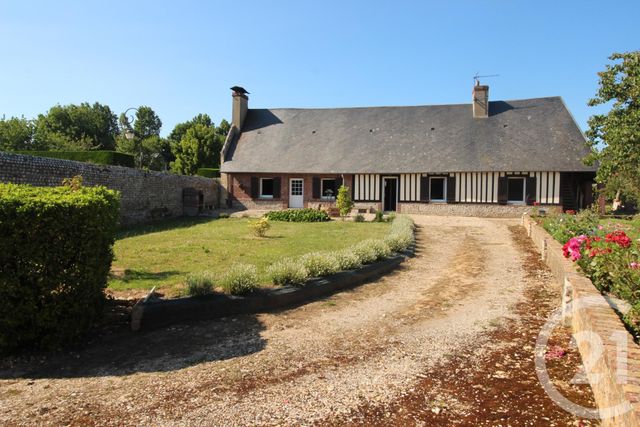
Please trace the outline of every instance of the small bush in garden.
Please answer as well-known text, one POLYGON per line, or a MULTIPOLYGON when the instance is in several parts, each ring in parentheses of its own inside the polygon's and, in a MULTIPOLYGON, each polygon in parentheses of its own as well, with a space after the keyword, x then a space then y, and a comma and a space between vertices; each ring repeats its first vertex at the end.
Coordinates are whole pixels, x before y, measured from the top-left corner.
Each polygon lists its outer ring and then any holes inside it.
POLYGON ((278 261, 267 268, 267 274, 272 283, 279 286, 285 286, 289 285, 294 286, 303 286, 306 280, 309 276, 309 274, 303 265, 299 261, 292 258, 285 258, 278 261))
POLYGON ((341 251, 334 253, 335 261, 338 267, 339 271, 352 270, 361 267, 362 265, 358 256, 354 254, 351 249, 346 249, 341 251))
POLYGON ((369 264, 386 257, 391 254, 391 250, 387 244, 383 240, 373 239, 368 239, 359 243, 352 248, 352 252, 356 255, 362 264, 369 264))
POLYGON ((339 267, 335 257, 331 253, 314 252, 303 255, 300 259, 300 261, 311 277, 317 277, 329 275, 339 271, 339 267))
POLYGON ((375 213, 374 222, 384 222, 384 215, 383 211, 379 210, 378 209, 375 213))
POLYGON ((349 187, 342 184, 338 190, 338 194, 336 200, 336 206, 339 210, 340 215, 344 219, 350 213, 353 208, 354 204, 350 194, 349 187))
POLYGON ((119 194, 104 187, 83 187, 79 179, 70 180, 70 185, 61 187, 34 187, 27 185, 0 184, 0 353, 9 353, 21 348, 38 349, 57 348, 74 342, 90 331, 96 320, 102 313, 105 300, 104 292, 113 256, 112 248, 119 216, 119 194))
POLYGON ((219 214, 218 218, 221 219, 225 219, 230 217, 230 214, 226 212, 223 212, 219 214))
POLYGON ((304 209, 293 209, 278 211, 271 211, 265 214, 265 218, 274 221, 299 222, 319 222, 330 221, 330 218, 327 212, 316 209, 306 208, 304 209))
POLYGON ((363 215, 361 214, 357 214, 354 218, 354 222, 365 222, 365 219, 363 215))
POLYGON ((389 214, 386 219, 386 222, 393 222, 396 218, 396 214, 392 212, 392 213, 389 214))
POLYGON ((389 247, 392 252, 401 252, 407 249, 412 244, 414 239, 413 234, 399 233, 392 233, 387 236, 384 240, 389 247))
POLYGON ((213 283, 212 276, 210 272, 202 272, 198 273, 193 273, 188 275, 186 279, 187 288, 187 292, 189 296, 200 296, 208 294, 212 292, 213 287, 213 283))
POLYGON ((242 295, 250 292, 259 287, 257 270, 254 265, 242 264, 234 264, 229 268, 225 274, 219 281, 219 286, 227 293, 234 295, 242 295))
POLYGON ((268 219, 264 217, 256 221, 249 222, 249 227, 253 233, 257 237, 265 237, 267 232, 271 227, 268 219))

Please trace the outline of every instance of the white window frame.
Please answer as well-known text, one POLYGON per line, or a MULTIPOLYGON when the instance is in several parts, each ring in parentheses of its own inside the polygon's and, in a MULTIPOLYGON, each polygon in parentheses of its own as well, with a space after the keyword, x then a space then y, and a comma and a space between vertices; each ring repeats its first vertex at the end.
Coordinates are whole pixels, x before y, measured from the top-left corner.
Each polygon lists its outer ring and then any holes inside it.
POLYGON ((430 177, 429 178, 429 201, 431 202, 442 203, 446 203, 447 199, 446 197, 447 193, 447 177, 443 176, 432 176, 430 177), (435 199, 431 198, 431 185, 432 179, 440 179, 444 181, 443 184, 443 198, 441 199, 435 199))
POLYGON ((520 205, 525 205, 526 203, 526 181, 527 181, 525 176, 508 176, 507 183, 507 204, 520 205), (509 200, 509 181, 511 181, 512 180, 522 180, 523 196, 522 200, 509 200))
MULTIPOLYGON (((264 195, 263 192, 263 181, 266 180, 270 180, 274 181, 274 178, 264 177, 266 178, 260 178, 260 187, 259 198, 262 199, 272 199, 274 198, 273 194, 269 195, 264 195)), ((273 190, 273 183, 272 185, 272 192, 273 190)))
POLYGON ((334 178, 321 178, 320 193, 320 198, 321 200, 330 201, 334 201, 336 198, 336 193, 332 196, 325 196, 323 190, 323 185, 324 181, 334 181, 335 184, 336 179, 334 178))

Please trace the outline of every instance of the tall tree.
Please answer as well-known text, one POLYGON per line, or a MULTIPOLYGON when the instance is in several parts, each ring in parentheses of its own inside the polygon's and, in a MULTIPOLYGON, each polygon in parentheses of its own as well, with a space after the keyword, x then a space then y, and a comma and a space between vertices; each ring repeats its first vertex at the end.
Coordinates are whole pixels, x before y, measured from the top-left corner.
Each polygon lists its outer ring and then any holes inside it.
POLYGON ((189 121, 177 124, 168 137, 175 160, 172 163, 172 170, 178 173, 185 174, 195 174, 198 168, 205 167, 214 168, 220 166, 220 151, 230 127, 229 123, 223 119, 217 128, 213 122, 207 114, 199 114, 189 121))
POLYGON ((71 104, 63 106, 57 105, 53 107, 45 114, 40 114, 36 120, 34 135, 34 145, 54 150, 113 150, 118 132, 117 117, 108 106, 96 102, 92 105, 88 103, 83 103, 79 105, 71 104))
POLYGON ((123 113, 120 117, 121 133, 117 140, 117 150, 123 152, 134 155, 136 159, 136 165, 141 168, 146 168, 154 170, 163 170, 167 168, 172 158, 169 142, 165 139, 160 137, 160 131, 163 123, 153 109, 147 106, 140 106, 137 109, 133 124, 131 124, 129 119, 123 113))
POLYGON ((7 119, 3 117, 0 121, 0 151, 7 151, 30 150, 44 148, 34 145, 33 139, 34 127, 33 122, 23 117, 20 118, 14 117, 7 119))
POLYGON ((206 126, 202 124, 196 124, 186 130, 179 143, 173 147, 174 149, 175 161, 170 165, 173 171, 181 174, 192 175, 196 174, 198 168, 211 165, 213 164, 214 153, 218 146, 215 126, 206 126))
POLYGON ((595 97, 589 101, 587 105, 594 106, 611 103, 611 108, 608 113, 594 115, 588 120, 589 128, 586 133, 591 149, 591 153, 586 160, 589 165, 598 160, 599 166, 596 180, 605 186, 605 190, 610 194, 614 192, 625 194, 636 200, 640 200, 640 50, 624 53, 615 53, 608 58, 614 63, 606 65, 606 69, 598 74, 600 78, 598 91, 595 97))

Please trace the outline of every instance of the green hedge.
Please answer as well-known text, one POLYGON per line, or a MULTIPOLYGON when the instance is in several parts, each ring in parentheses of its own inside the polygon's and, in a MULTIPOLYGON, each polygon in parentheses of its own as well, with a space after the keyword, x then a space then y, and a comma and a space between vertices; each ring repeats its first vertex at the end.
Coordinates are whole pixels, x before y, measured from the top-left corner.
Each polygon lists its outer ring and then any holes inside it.
POLYGON ((133 155, 112 151, 108 151, 103 151, 18 151, 15 153, 42 157, 54 158, 108 165, 115 165, 129 167, 135 167, 134 157, 133 155))
POLYGON ((327 212, 310 208, 303 209, 294 209, 278 211, 271 211, 265 214, 265 217, 270 220, 276 221, 299 222, 318 222, 329 221, 330 218, 327 212))
POLYGON ((104 187, 34 187, 26 185, 0 184, 0 282, 0 353, 8 353, 20 349, 50 349, 70 344, 88 332, 102 311, 105 298, 103 293, 113 256, 112 250, 119 212, 119 194, 104 187))
POLYGON ((197 175, 209 178, 215 178, 220 177, 220 169, 216 168, 198 168, 197 173, 197 175))

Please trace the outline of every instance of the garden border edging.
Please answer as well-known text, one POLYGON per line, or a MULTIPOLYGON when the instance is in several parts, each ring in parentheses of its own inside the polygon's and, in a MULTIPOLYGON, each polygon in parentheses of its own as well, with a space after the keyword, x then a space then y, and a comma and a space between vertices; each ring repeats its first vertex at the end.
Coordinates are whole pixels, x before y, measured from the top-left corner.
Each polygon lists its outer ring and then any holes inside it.
POLYGON ((627 425, 632 426, 640 425, 640 347, 636 344, 620 319, 611 306, 590 280, 578 271, 575 264, 563 256, 562 245, 526 214, 522 218, 522 224, 530 237, 542 255, 542 259, 549 267, 562 286, 562 314, 565 325, 572 327, 573 334, 596 334, 602 341, 602 351, 601 355, 584 340, 578 340, 578 348, 585 364, 585 370, 593 391, 601 416, 607 415, 604 411, 626 401, 632 405, 632 410, 602 419, 602 425, 607 426, 627 425), (627 336, 627 346, 621 350, 619 340, 615 340, 614 336, 627 336), (621 363, 625 364, 626 371, 618 372, 621 363), (588 304, 570 304, 577 301, 588 301, 588 304), (594 362, 589 367, 586 361, 594 362))
POLYGON ((402 253, 354 270, 343 271, 329 276, 309 279, 303 287, 287 286, 256 292, 247 296, 236 296, 217 293, 203 296, 168 299, 149 299, 141 300, 133 309, 131 315, 131 331, 151 330, 176 323, 188 321, 207 320, 238 314, 250 314, 292 307, 336 292, 354 287, 386 274, 396 269, 408 258, 414 256, 415 244, 402 253))

